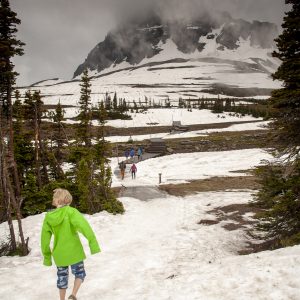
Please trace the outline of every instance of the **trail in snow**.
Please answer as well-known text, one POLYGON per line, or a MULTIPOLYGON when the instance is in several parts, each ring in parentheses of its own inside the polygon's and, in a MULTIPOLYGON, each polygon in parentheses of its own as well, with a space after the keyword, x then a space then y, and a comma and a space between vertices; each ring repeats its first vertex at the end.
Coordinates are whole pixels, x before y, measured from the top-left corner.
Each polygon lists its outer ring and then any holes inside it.
MULTIPOLYGON (((87 216, 94 229, 102 247, 102 253, 94 256, 89 256, 85 263, 88 276, 79 294, 79 299, 127 300, 148 299, 171 300, 215 299, 213 300, 269 299, 276 300, 297 299, 300 284, 298 280, 300 269, 299 247, 247 256, 237 256, 236 252, 241 248, 246 240, 243 231, 227 231, 219 224, 208 226, 196 224, 202 219, 213 218, 206 212, 214 207, 236 203, 247 202, 251 197, 251 192, 233 192, 203 193, 185 198, 169 197, 142 201, 132 198, 121 198, 126 208, 126 214, 122 216, 114 216, 104 213, 87 216)), ((27 258, 0 258, 2 278, 0 282, 1 300, 24 300, 57 299, 56 288, 56 267, 43 267, 39 247, 39 235, 44 214, 24 219, 25 234, 30 236, 31 252, 27 258)))
MULTIPOLYGON (((300 283, 298 279, 300 274, 300 246, 269 252, 238 257, 237 251, 244 247, 248 239, 243 230, 227 231, 223 227, 228 221, 210 226, 198 224, 201 219, 216 219, 209 211, 217 207, 233 204, 247 203, 252 197, 253 191, 232 191, 199 193, 188 197, 173 197, 160 192, 152 183, 151 169, 156 158, 140 163, 144 165, 148 180, 147 186, 137 188, 138 181, 130 186, 120 199, 124 204, 126 211, 124 215, 115 216, 103 212, 87 217, 95 232, 102 248, 102 253, 87 258, 86 263, 87 278, 79 293, 79 299, 128 300, 240 300, 263 300, 267 299, 278 300, 299 300, 300 283)), ((56 284, 56 266, 49 268, 42 266, 42 259, 40 251, 40 231, 45 213, 23 219, 25 236, 29 236, 31 251, 28 257, 0 257, 0 286, 1 300, 38 300, 42 299, 53 300, 58 299, 56 284)), ((168 163, 164 165, 170 177, 179 181, 189 179, 192 175, 196 178, 215 175, 226 176, 231 171, 255 164, 264 157, 264 153, 258 149, 225 152, 185 154, 165 157, 166 161, 176 161, 175 165, 168 169, 168 163), (181 166, 182 174, 178 178, 178 171, 181 166), (191 164, 191 160, 197 163, 191 164)), ((0 225, 0 237, 8 233, 7 224, 0 225)), ((87 242, 83 239, 84 247, 89 254, 87 242)))

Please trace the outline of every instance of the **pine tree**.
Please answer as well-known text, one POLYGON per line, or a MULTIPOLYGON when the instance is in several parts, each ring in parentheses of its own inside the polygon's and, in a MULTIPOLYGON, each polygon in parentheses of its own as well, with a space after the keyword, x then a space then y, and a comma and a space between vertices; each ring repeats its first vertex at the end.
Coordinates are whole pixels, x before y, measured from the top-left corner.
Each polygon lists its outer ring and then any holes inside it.
POLYGON ((32 123, 30 127, 32 127, 34 126, 35 110, 35 105, 33 101, 32 95, 30 90, 29 90, 25 92, 24 105, 24 115, 26 116, 26 120, 32 123))
POLYGON ((108 111, 112 110, 111 109, 111 99, 110 95, 106 92, 105 99, 105 109, 108 111))
POLYGON ((113 108, 116 112, 118 110, 118 106, 117 93, 115 92, 113 100, 113 108))
POLYGON ((23 185, 26 176, 26 172, 32 167, 34 159, 34 150, 31 142, 32 138, 30 134, 26 132, 25 126, 25 122, 24 118, 25 114, 24 105, 22 105, 20 98, 20 94, 18 90, 16 90, 15 95, 15 101, 13 107, 13 116, 15 120, 13 124, 14 134, 14 145, 15 157, 19 173, 19 177, 21 181, 21 185, 23 185))
POLYGON ((80 121, 77 132, 80 142, 84 142, 84 143, 86 147, 90 147, 91 145, 91 117, 92 119, 91 110, 91 85, 87 70, 85 70, 81 79, 81 94, 79 102, 79 121, 80 121))
POLYGON ((40 189, 41 189, 42 185, 47 184, 49 181, 47 167, 47 155, 44 143, 42 137, 41 129, 43 104, 41 97, 40 91, 35 91, 32 97, 32 99, 34 106, 34 132, 35 152, 36 174, 37 178, 37 182, 40 189), (41 174, 40 166, 42 166, 42 172, 41 174))
POLYGON ((128 111, 127 103, 125 99, 123 99, 122 111, 123 113, 127 111, 128 111))
POLYGON ((55 145, 55 151, 52 151, 51 156, 51 160, 53 172, 53 177, 57 180, 61 180, 65 178, 64 173, 62 168, 63 160, 63 153, 62 151, 65 141, 67 141, 63 127, 64 113, 64 111, 61 105, 60 100, 55 108, 55 112, 51 115, 51 117, 54 123, 54 133, 52 136, 52 141, 54 141, 55 145))
MULTIPOLYGON (((13 88, 17 74, 14 70, 14 66, 12 62, 12 57, 23 55, 23 48, 24 44, 16 38, 17 28, 15 27, 21 23, 17 16, 17 14, 11 10, 9 0, 0 0, 0 104, 1 108, 0 127, 2 127, 5 113, 7 119, 8 135, 7 134, 8 145, 7 150, 4 144, 2 128, 1 129, 0 141, 1 145, 1 193, 5 199, 5 203, 8 205, 7 210, 11 212, 10 205, 12 204, 17 220, 21 243, 22 254, 25 255, 28 253, 28 248, 24 236, 22 227, 20 206, 21 200, 21 189, 18 170, 15 158, 14 147, 13 112, 12 111, 12 98, 13 88)), ((12 249, 14 252, 16 248, 15 238, 10 230, 12 242, 13 242, 12 249)))
POLYGON ((292 9, 285 15, 283 26, 283 32, 276 41, 278 50, 272 54, 283 62, 273 77, 278 80, 283 81, 283 88, 272 92, 271 103, 277 111, 275 121, 271 124, 274 134, 272 143, 276 145, 274 151, 277 158, 281 158, 278 163, 270 163, 263 167, 257 169, 257 174, 260 180, 262 187, 253 203, 264 209, 262 213, 257 216, 260 221, 257 228, 266 233, 265 237, 274 240, 274 247, 278 247, 297 244, 300 243, 300 162, 299 154, 300 148, 300 47, 299 39, 300 35, 300 2, 295 0, 286 0, 286 3, 292 5, 292 9), (286 159, 281 159, 284 154, 286 159))
POLYGON ((276 90, 272 93, 271 102, 276 109, 278 109, 278 114, 275 121, 272 126, 276 133, 275 139, 281 146, 278 150, 283 152, 286 151, 292 155, 297 155, 300 151, 299 147, 300 141, 300 83, 300 47, 299 43, 300 29, 300 2, 296 0, 286 0, 286 3, 292 5, 292 9, 286 13, 282 27, 284 29, 281 35, 276 39, 278 51, 274 52, 273 56, 278 58, 282 61, 281 65, 273 76, 273 78, 284 82, 284 86, 282 89, 276 90))

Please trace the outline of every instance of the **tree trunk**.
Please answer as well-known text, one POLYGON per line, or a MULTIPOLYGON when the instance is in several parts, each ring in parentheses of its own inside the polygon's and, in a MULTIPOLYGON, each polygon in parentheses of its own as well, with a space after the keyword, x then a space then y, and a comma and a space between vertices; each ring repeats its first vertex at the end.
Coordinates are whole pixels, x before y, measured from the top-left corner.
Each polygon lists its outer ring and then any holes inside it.
POLYGON ((16 215, 18 225, 19 233, 21 241, 22 253, 23 255, 27 255, 28 253, 27 245, 24 236, 22 226, 22 218, 20 206, 20 202, 17 201, 15 194, 17 190, 14 190, 8 170, 6 153, 2 135, 2 128, 0 134, 1 142, 1 152, 0 150, 1 156, 1 175, 3 192, 4 200, 6 204, 8 220, 9 228, 10 229, 11 241, 13 250, 16 250, 17 248, 16 240, 13 225, 12 218, 11 203, 13 207, 16 215))
POLYGON ((18 203, 21 203, 21 190, 19 176, 17 165, 15 160, 14 149, 14 141, 13 120, 12 104, 11 93, 12 95, 10 84, 7 90, 7 95, 8 115, 8 125, 9 129, 8 146, 8 155, 10 162, 9 160, 10 165, 9 165, 12 169, 12 171, 14 182, 15 193, 17 200, 18 203))
POLYGON ((9 226, 10 238, 12 249, 14 252, 17 248, 16 239, 13 225, 12 216, 11 205, 8 191, 7 186, 7 177, 5 173, 5 161, 6 157, 5 154, 3 137, 2 130, 2 109, 1 107, 0 118, 0 179, 1 177, 0 185, 2 196, 2 197, 6 211, 8 226, 9 226))
POLYGON ((38 133, 39 146, 41 154, 41 159, 43 172, 44 182, 45 184, 49 183, 49 180, 47 168, 46 158, 44 145, 41 138, 40 130, 40 126, 38 127, 39 135, 38 133))
POLYGON ((35 105, 35 113, 34 128, 35 146, 35 166, 36 170, 37 184, 39 188, 40 190, 42 186, 42 184, 40 169, 40 158, 39 154, 38 131, 38 123, 37 110, 35 105))
POLYGON ((8 174, 6 174, 7 178, 7 182, 9 194, 12 204, 15 210, 17 220, 18 224, 18 228, 21 241, 22 253, 24 256, 28 254, 28 249, 27 244, 25 240, 22 225, 22 220, 21 211, 19 206, 17 202, 15 197, 13 188, 9 179, 8 174))

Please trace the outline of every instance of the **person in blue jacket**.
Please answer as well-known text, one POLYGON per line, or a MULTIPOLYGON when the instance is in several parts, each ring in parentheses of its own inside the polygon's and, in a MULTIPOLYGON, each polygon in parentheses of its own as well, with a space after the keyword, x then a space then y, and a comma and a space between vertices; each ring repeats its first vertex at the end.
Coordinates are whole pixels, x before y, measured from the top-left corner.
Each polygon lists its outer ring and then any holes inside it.
POLYGON ((143 152, 142 147, 139 147, 138 150, 137 154, 138 156, 138 161, 142 160, 142 156, 143 152))
POLYGON ((131 160, 134 161, 135 152, 134 148, 131 148, 130 153, 131 160))
POLYGON ((126 160, 128 160, 129 154, 129 150, 127 150, 129 149, 125 150, 124 155, 126 158, 126 160))

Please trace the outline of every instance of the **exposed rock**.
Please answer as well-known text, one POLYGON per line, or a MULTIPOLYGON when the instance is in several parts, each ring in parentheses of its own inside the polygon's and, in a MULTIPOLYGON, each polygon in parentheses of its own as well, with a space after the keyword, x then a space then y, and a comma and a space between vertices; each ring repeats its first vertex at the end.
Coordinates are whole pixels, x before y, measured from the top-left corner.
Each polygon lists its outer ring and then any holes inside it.
POLYGON ((271 23, 255 21, 252 23, 239 19, 233 19, 229 14, 225 13, 221 17, 215 19, 208 15, 192 21, 188 24, 183 21, 164 22, 160 17, 154 14, 149 16, 144 20, 140 20, 133 22, 122 24, 116 29, 108 33, 103 42, 100 42, 89 54, 85 62, 78 67, 74 74, 75 77, 81 74, 85 68, 100 71, 125 61, 132 65, 138 64, 145 58, 150 58, 156 55, 162 50, 162 46, 168 40, 172 40, 180 51, 184 53, 191 53, 205 49, 206 43, 199 39, 205 36, 208 40, 215 39, 218 45, 219 50, 231 49, 231 50, 239 48, 239 39, 250 40, 252 46, 257 46, 263 48, 270 48, 274 44, 273 40, 278 34, 276 25, 271 23), (221 29, 220 35, 212 34, 213 29, 221 29))

